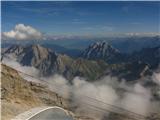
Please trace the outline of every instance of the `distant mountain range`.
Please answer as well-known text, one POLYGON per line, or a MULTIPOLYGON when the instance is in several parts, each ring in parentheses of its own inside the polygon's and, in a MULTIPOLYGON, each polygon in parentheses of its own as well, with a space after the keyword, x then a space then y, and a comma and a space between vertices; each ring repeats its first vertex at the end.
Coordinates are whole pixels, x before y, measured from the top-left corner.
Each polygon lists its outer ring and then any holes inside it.
POLYGON ((87 38, 80 39, 80 38, 56 40, 41 40, 37 41, 29 40, 31 41, 9 40, 2 40, 1 44, 2 48, 10 47, 11 46, 15 44, 24 45, 40 44, 41 45, 45 47, 50 48, 58 52, 59 53, 63 53, 68 55, 72 57, 76 57, 86 48, 90 45, 96 42, 102 42, 104 41, 111 45, 123 53, 131 53, 137 51, 139 51, 144 48, 151 48, 155 47, 160 46, 160 36, 156 35, 148 36, 139 36, 133 35, 131 36, 119 36, 111 37, 87 38))
MULTIPOLYGON (((65 47, 59 45, 47 43, 41 43, 38 45, 45 46, 43 47, 49 48, 57 52, 57 53, 66 54, 70 56, 76 58, 74 57, 78 57, 81 53, 82 51, 78 49, 65 48, 65 47)), ((21 43, 21 42, 16 43, 16 40, 15 43, 9 42, 10 43, 6 42, 3 43, 2 41, 2 50, 3 50, 12 46, 16 45, 23 46, 27 46, 35 44, 33 41, 21 43)))
POLYGON ((159 65, 160 61, 160 45, 156 47, 150 48, 143 48, 142 50, 138 51, 128 54, 120 52, 120 51, 112 46, 105 42, 97 42, 93 44, 92 44, 87 48, 84 51, 80 56, 86 59, 93 60, 99 60, 99 59, 103 60, 107 63, 111 64, 124 63, 129 63, 133 62, 140 61, 149 65, 150 67, 155 68, 159 65))
POLYGON ((137 51, 139 51, 144 48, 151 48, 155 47, 160 46, 160 36, 132 36, 128 37, 124 37, 120 38, 119 37, 115 38, 117 37, 113 38, 109 38, 105 41, 107 42, 119 50, 124 53, 131 53, 137 51))
MULTIPOLYGON (((160 45, 160 36, 156 35, 150 36, 139 36, 134 35, 130 36, 121 36, 103 37, 92 38, 84 39, 77 39, 59 40, 48 40, 47 43, 52 44, 59 45, 57 46, 62 46, 68 49, 75 49, 82 50, 82 51, 90 45, 96 42, 102 42, 104 41, 111 45, 115 48, 124 53, 130 53, 141 50, 141 49, 146 48, 152 48, 160 45)), ((43 42, 45 44, 46 42, 47 41, 43 42)))
POLYGON ((150 65, 151 68, 157 68, 159 66, 160 62, 160 44, 159 46, 151 48, 144 48, 141 50, 137 52, 132 53, 129 58, 129 61, 138 61, 138 60, 146 63, 150 65))
POLYGON ((89 79, 95 79, 101 74, 102 74, 105 68, 106 64, 105 62, 92 61, 83 59, 82 58, 74 59, 66 55, 56 53, 56 52, 50 49, 42 47, 43 46, 37 45, 32 45, 24 47, 22 46, 14 45, 16 46, 12 46, 6 50, 3 54, 5 56, 13 56, 11 57, 17 60, 17 61, 23 65, 28 66, 33 66, 40 70, 40 73, 45 76, 47 76, 55 74, 55 73, 64 75, 67 79, 71 79, 76 76, 81 76, 85 77, 89 79))
POLYGON ((112 46, 107 43, 103 42, 97 42, 93 44, 92 44, 87 48, 84 51, 81 56, 82 57, 85 59, 92 60, 103 60, 110 65, 106 68, 105 75, 119 76, 117 77, 122 78, 124 78, 130 80, 134 80, 142 77, 147 75, 151 75, 153 69, 157 69, 160 63, 160 46, 152 48, 147 48, 143 49, 138 52, 134 52, 130 54, 123 53, 118 50, 112 46))
POLYGON ((160 46, 151 48, 146 48, 139 51, 128 54, 122 52, 105 42, 95 42, 88 46, 77 58, 73 58, 71 57, 66 54, 60 54, 53 50, 55 46, 51 46, 48 48, 44 47, 38 44, 36 45, 26 45, 28 46, 15 45, 10 47, 3 52, 2 56, 8 56, 8 55, 17 60, 20 64, 28 66, 33 66, 40 70, 40 73, 45 76, 49 76, 55 74, 55 73, 60 74, 67 78, 67 79, 71 80, 76 76, 86 77, 88 81, 89 80, 94 80, 103 76, 108 75, 116 76, 121 79, 133 80, 138 79, 147 75, 151 75, 153 70, 157 69, 160 63, 160 46))

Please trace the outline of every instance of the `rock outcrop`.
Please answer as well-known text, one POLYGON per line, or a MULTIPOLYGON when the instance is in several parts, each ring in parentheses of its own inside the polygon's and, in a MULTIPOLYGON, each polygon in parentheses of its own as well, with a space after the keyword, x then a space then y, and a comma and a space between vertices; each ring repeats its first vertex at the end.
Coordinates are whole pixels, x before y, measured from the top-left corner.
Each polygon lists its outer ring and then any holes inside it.
POLYGON ((40 75, 45 76, 49 76, 54 74, 58 74, 62 75, 68 79, 70 80, 74 77, 79 75, 81 77, 86 77, 87 79, 91 79, 93 80, 100 76, 104 70, 106 65, 106 63, 105 62, 101 62, 83 59, 82 58, 74 59, 64 54, 59 54, 47 48, 45 48, 39 45, 34 45, 22 47, 23 46, 19 46, 15 45, 17 46, 12 46, 6 50, 3 54, 4 57, 8 56, 12 59, 14 59, 24 66, 31 66, 36 68, 40 71, 40 75))
POLYGON ((45 86, 41 84, 36 83, 27 81, 22 78, 18 73, 18 72, 11 68, 4 65, 2 65, 1 78, 1 94, 2 116, 2 120, 9 120, 20 113, 21 113, 29 109, 34 107, 47 105, 48 106, 59 106, 64 108, 68 108, 69 102, 69 101, 63 98, 56 93, 52 91, 51 91, 45 86))
POLYGON ((99 59, 103 60, 108 63, 118 63, 122 61, 122 58, 124 58, 124 55, 117 49, 108 44, 109 43, 103 42, 97 42, 92 44, 87 48, 85 49, 81 56, 82 57, 86 59, 93 60, 99 60, 99 59))

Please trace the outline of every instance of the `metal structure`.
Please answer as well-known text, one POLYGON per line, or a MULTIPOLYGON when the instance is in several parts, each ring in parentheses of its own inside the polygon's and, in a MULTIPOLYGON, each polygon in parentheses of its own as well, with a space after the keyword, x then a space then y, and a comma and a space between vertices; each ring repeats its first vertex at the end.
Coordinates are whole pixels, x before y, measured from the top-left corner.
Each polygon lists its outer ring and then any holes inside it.
POLYGON ((56 106, 45 106, 41 107, 37 107, 29 110, 25 112, 20 114, 14 118, 10 120, 73 120, 73 116, 72 118, 71 114, 68 113, 68 111, 60 107, 56 106))

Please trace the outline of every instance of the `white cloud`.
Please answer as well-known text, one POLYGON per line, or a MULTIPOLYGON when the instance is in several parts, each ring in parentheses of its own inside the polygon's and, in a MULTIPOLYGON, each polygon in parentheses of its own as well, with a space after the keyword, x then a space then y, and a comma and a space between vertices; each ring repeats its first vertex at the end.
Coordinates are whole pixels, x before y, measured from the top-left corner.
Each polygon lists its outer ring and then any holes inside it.
POLYGON ((152 80, 159 85, 160 85, 160 73, 154 73, 152 77, 152 80))
MULTIPOLYGON (((42 84, 43 83, 52 91, 57 93, 61 96, 72 101, 70 105, 74 108, 74 112, 79 115, 91 117, 97 120, 105 119, 108 119, 104 117, 107 117, 106 110, 111 111, 122 114, 122 115, 131 116, 133 119, 137 117, 135 113, 143 115, 148 116, 152 113, 158 113, 159 111, 159 101, 153 98, 150 90, 139 83, 133 84, 128 84, 125 82, 120 82, 116 77, 114 78, 110 76, 107 76, 101 79, 99 79, 94 82, 89 82, 84 79, 86 78, 75 77, 72 82, 72 84, 66 79, 62 76, 56 74, 52 76, 48 77, 45 77, 39 76, 39 71, 36 69, 32 67, 27 66, 23 66, 15 61, 11 61, 11 59, 8 60, 5 56, 2 62, 13 68, 31 75, 34 76, 39 79, 34 79, 28 76, 21 74, 21 76, 25 79, 29 81, 37 82, 42 84), (40 79, 46 80, 42 82, 40 79), (126 112, 129 111, 131 112, 126 112)), ((156 74, 156 79, 159 79, 159 74, 156 74)), ((10 57, 12 56, 7 56, 10 57)))
POLYGON ((22 24, 19 24, 15 25, 14 29, 10 31, 6 32, 3 32, 2 34, 3 38, 9 40, 7 39, 22 40, 38 40, 43 39, 43 34, 41 32, 34 28, 33 27, 22 24))

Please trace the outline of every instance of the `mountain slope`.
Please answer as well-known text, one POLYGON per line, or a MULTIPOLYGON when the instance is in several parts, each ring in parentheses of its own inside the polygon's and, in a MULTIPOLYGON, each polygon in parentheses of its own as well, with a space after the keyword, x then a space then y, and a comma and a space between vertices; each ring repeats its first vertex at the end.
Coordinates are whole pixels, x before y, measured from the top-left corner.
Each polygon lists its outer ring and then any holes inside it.
POLYGON ((65 69, 65 65, 69 64, 72 60, 71 58, 65 55, 60 55, 53 51, 47 48, 45 48, 39 45, 32 45, 30 46, 25 47, 19 46, 12 46, 7 50, 6 50, 4 54, 7 55, 12 56, 12 58, 16 58, 16 60, 24 66, 32 66, 40 70, 40 73, 46 76, 50 75, 54 73, 63 73, 65 69))
POLYGON ((116 77, 118 77, 120 79, 126 79, 127 81, 131 81, 139 79, 144 77, 148 75, 152 75, 153 71, 150 69, 149 65, 143 62, 139 61, 134 61, 136 62, 123 63, 119 64, 115 64, 109 65, 108 69, 106 69, 104 76, 106 75, 110 75, 116 77))
POLYGON ((40 70, 40 73, 45 76, 49 76, 55 74, 59 74, 64 75, 67 79, 71 79, 76 76, 78 75, 82 77, 86 77, 88 79, 95 79, 104 71, 106 64, 105 62, 101 62, 101 63, 94 61, 87 60, 81 59, 82 62, 79 63, 79 59, 73 59, 70 57, 66 55, 58 54, 55 52, 47 48, 45 48, 39 45, 34 45, 25 47, 19 46, 13 46, 4 52, 4 56, 10 56, 13 58, 11 59, 16 59, 17 61, 23 65, 28 66, 32 66, 40 70), (95 68, 99 68, 95 70, 94 70, 95 68), (76 67, 79 66, 78 68, 76 67), (100 67, 103 66, 105 67, 100 67))
POLYGON ((147 75, 151 75, 152 74, 154 69, 158 67, 160 63, 160 47, 148 48, 140 50, 142 51, 135 52, 131 54, 124 54, 119 51, 108 44, 104 42, 97 42, 93 44, 92 44, 83 52, 82 57, 86 59, 93 60, 104 60, 108 65, 105 70, 104 75, 109 75, 118 77, 119 79, 134 80, 141 78, 147 75))
POLYGON ((146 63, 150 65, 150 67, 155 68, 157 68, 159 66, 160 62, 160 46, 156 46, 158 47, 149 48, 145 48, 140 51, 136 52, 134 52, 134 53, 130 55, 129 60, 130 61, 138 61, 138 60, 146 63))
POLYGON ((83 53, 82 53, 81 57, 82 57, 86 59, 93 60, 98 60, 100 59, 106 61, 108 63, 118 63, 123 60, 121 59, 124 57, 120 52, 120 51, 114 48, 110 45, 105 42, 98 42, 91 44, 88 48, 87 47, 83 53))
POLYGON ((74 59, 64 54, 59 54, 47 48, 45 48, 39 45, 34 45, 25 47, 21 46, 13 46, 4 52, 5 57, 6 55, 11 56, 23 65, 36 67, 36 68, 40 70, 40 74, 44 76, 49 76, 54 74, 58 74, 62 75, 69 80, 71 80, 76 76, 84 77, 88 80, 95 80, 100 77, 104 75, 112 75, 117 77, 121 79, 124 78, 128 80, 133 80, 138 79, 144 76, 152 74, 153 70, 157 68, 160 62, 160 47, 142 49, 141 51, 128 55, 123 54, 116 49, 104 42, 100 42, 102 43, 95 43, 91 45, 83 52, 82 57, 84 58, 80 58, 74 59))
POLYGON ((22 78, 18 73, 18 72, 8 66, 2 65, 1 78, 1 104, 3 109, 2 110, 2 120, 9 120, 20 113, 21 113, 31 108, 39 106, 49 105, 53 106, 56 105, 60 106, 64 108, 67 108, 69 104, 69 102, 55 93, 49 90, 48 90, 46 86, 40 84, 27 81, 22 78))
POLYGON ((71 78, 75 77, 76 76, 84 77, 88 80, 92 81, 95 80, 103 74, 108 65, 103 61, 98 61, 86 60, 81 58, 77 58, 79 59, 74 60, 70 66, 68 66, 68 70, 67 68, 65 75, 67 76, 71 76, 71 78))

